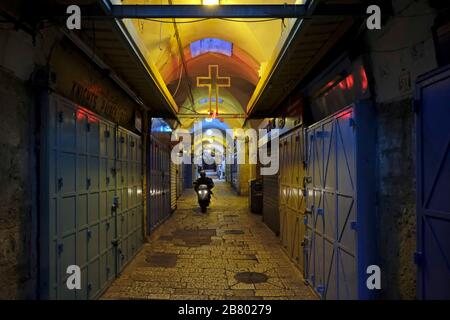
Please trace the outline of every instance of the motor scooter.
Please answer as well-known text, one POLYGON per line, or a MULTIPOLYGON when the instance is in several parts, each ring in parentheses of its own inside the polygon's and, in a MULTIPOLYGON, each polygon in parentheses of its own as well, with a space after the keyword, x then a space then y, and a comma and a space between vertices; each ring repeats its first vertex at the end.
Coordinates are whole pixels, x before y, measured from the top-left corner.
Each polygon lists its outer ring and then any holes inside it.
POLYGON ((197 191, 198 198, 198 202, 200 206, 201 210, 202 213, 206 213, 207 209, 208 205, 209 207, 211 196, 211 192, 206 184, 200 184, 197 191))

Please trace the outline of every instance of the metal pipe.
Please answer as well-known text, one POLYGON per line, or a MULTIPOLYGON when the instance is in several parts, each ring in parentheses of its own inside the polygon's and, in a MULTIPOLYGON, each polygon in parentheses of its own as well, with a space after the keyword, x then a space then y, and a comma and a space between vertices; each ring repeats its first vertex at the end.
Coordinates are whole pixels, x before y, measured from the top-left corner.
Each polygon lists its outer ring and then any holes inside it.
MULTIPOLYGON (((211 116, 208 114, 200 114, 182 113, 178 113, 177 116, 179 118, 208 118, 211 116)), ((220 114, 216 117, 218 118, 231 119, 237 118, 235 119, 241 118, 243 119, 248 117, 247 116, 246 114, 220 114)))
POLYGON ((306 18, 312 15, 317 16, 366 16, 367 5, 355 3, 351 4, 319 4, 316 7, 314 11, 310 10, 306 4, 298 5, 294 4, 276 5, 216 5, 212 6, 196 5, 111 5, 111 13, 110 17, 121 19, 130 18, 139 18, 143 19, 148 18, 158 19, 167 18, 275 18, 306 18))
POLYGON ((196 5, 112 5, 111 10, 112 16, 116 18, 293 18, 302 17, 306 11, 305 5, 216 5, 212 6, 196 5))

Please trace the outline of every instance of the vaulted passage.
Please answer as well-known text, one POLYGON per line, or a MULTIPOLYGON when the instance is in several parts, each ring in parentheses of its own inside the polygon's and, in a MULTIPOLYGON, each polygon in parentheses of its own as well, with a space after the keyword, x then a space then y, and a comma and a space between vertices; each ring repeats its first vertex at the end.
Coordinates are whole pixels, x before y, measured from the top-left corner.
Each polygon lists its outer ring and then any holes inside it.
POLYGON ((0 299, 55 299, 59 300, 132 299, 287 299, 303 300, 450 299, 450 56, 450 1, 422 0, 26 0, 0 0, 0 299))
POLYGON ((301 273, 294 266, 282 249, 276 236, 262 221, 261 216, 253 214, 248 210, 247 197, 237 195, 226 182, 217 182, 211 206, 207 215, 201 213, 196 203, 196 197, 192 190, 186 191, 178 201, 178 208, 166 222, 154 232, 135 259, 103 295, 101 299, 272 299, 318 299, 312 290, 304 283, 301 273))

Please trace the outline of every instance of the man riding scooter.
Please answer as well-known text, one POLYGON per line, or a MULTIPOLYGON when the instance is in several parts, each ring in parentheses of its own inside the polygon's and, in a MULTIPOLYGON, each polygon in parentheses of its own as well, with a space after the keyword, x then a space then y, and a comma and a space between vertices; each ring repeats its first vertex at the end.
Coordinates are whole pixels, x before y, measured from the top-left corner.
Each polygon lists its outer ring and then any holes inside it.
POLYGON ((214 183, 212 179, 208 177, 206 177, 206 172, 203 170, 200 171, 200 176, 194 183, 194 189, 198 195, 198 201, 201 208, 202 213, 205 213, 208 206, 209 205, 212 192, 211 189, 215 188, 214 187, 214 183))

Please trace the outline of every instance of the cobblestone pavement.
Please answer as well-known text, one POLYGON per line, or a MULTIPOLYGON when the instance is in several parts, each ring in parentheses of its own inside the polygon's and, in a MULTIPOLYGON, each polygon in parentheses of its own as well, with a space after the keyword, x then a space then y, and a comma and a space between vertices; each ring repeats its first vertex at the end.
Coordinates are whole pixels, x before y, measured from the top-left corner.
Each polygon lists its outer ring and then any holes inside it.
POLYGON ((310 288, 304 284, 301 274, 294 266, 282 250, 278 238, 263 223, 260 216, 249 213, 246 197, 237 197, 228 184, 218 182, 214 191, 215 195, 206 215, 200 212, 193 189, 186 190, 178 202, 178 208, 172 216, 155 231, 134 260, 104 294, 101 299, 236 299, 241 300, 264 299, 316 299, 310 288))

